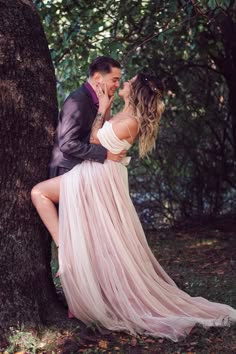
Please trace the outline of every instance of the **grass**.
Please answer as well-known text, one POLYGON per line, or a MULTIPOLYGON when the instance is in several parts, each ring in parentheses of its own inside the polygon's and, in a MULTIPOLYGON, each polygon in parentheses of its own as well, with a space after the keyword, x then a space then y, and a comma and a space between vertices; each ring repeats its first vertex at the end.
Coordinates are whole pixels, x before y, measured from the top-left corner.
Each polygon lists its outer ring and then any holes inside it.
MULTIPOLYGON (((166 339, 146 337, 132 337, 123 333, 110 332, 105 330, 101 333, 98 331, 96 323, 86 326, 76 320, 71 320, 71 325, 66 328, 62 326, 47 328, 42 328, 37 332, 22 328, 12 329, 9 338, 9 344, 7 348, 2 348, 2 352, 8 353, 57 354, 75 354, 79 353, 88 354, 92 353, 141 354, 218 354, 231 354, 236 353, 236 324, 231 327, 205 329, 197 325, 188 336, 182 342, 174 343, 166 339)), ((230 225, 222 222, 218 224, 213 224, 202 227, 194 227, 178 230, 164 230, 156 232, 149 232, 148 239, 150 245, 159 262, 175 281, 179 287, 193 296, 203 296, 210 300, 228 304, 236 308, 235 251, 236 225, 230 225)), ((53 275, 58 270, 54 252, 52 267, 53 275)), ((57 290, 61 291, 59 280, 55 279, 57 290)))

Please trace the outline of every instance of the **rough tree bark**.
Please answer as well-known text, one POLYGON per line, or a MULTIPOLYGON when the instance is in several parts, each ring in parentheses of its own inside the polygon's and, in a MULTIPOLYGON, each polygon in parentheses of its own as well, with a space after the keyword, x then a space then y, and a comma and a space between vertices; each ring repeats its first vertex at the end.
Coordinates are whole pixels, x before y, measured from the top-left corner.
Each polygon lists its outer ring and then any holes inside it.
POLYGON ((39 18, 33 5, 30 0, 0 0, 0 166, 1 170, 0 177, 0 325, 2 329, 19 323, 30 324, 39 324, 45 322, 49 317, 50 312, 55 308, 55 293, 50 270, 50 238, 38 217, 31 203, 30 196, 30 190, 37 182, 47 178, 47 166, 50 155, 54 128, 56 123, 57 114, 56 82, 47 42, 39 18))

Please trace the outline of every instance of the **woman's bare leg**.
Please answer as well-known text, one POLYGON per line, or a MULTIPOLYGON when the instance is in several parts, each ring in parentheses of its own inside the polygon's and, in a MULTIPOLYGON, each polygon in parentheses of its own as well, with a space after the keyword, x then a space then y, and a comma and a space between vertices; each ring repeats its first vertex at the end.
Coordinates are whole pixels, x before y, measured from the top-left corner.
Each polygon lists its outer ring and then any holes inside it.
POLYGON ((32 201, 40 216, 44 224, 48 230, 52 237, 56 245, 59 246, 58 239, 59 222, 57 209, 55 204, 59 203, 60 187, 60 182, 62 175, 45 181, 40 183, 33 187, 31 193, 31 197, 32 201))

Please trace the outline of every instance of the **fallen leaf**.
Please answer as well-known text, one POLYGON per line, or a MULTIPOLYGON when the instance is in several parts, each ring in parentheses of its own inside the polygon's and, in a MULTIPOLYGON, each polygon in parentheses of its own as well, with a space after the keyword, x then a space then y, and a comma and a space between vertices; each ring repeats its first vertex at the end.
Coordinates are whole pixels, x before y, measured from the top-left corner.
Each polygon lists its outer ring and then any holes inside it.
POLYGON ((134 337, 133 336, 130 342, 131 346, 136 346, 137 344, 137 339, 134 337))
POLYGON ((108 345, 108 342, 103 340, 100 340, 98 344, 100 348, 105 349, 107 349, 108 345))
POLYGON ((120 338, 120 340, 119 340, 121 344, 126 344, 128 340, 126 339, 128 338, 120 338))

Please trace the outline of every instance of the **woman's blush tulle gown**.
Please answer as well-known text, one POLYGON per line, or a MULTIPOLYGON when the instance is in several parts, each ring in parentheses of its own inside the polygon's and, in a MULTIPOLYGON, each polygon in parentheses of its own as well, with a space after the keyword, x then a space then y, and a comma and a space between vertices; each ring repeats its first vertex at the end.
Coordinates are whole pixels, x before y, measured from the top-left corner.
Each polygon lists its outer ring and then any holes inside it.
MULTIPOLYGON (((142 334, 169 338, 176 341, 187 335, 195 324, 201 324, 206 327, 229 325, 232 321, 236 321, 236 310, 227 305, 211 302, 201 297, 192 297, 178 288, 174 282, 163 269, 150 250, 138 217, 129 195, 126 161, 119 163, 106 160, 104 164, 86 161, 76 166, 62 177, 60 197, 59 220, 59 256, 60 278, 70 312, 77 318, 87 324, 96 321, 106 328, 111 330, 128 332, 132 334, 142 334)), ((106 123, 98 132, 98 137, 102 145, 113 153, 118 153, 124 149, 128 150, 131 146, 127 141, 119 140, 112 129, 112 120, 106 123)))

